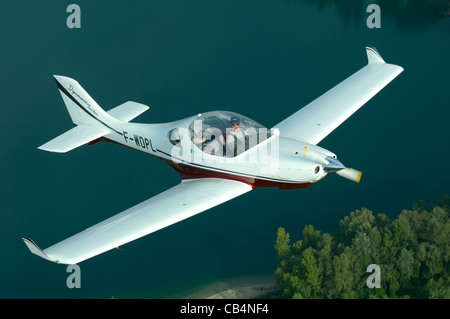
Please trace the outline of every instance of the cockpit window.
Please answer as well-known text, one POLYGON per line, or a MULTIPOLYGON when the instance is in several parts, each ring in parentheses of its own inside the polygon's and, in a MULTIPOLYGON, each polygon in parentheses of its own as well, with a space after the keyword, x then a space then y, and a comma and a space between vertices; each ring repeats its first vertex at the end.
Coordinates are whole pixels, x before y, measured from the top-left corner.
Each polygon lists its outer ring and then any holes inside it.
POLYGON ((173 129, 168 132, 168 138, 171 143, 176 146, 182 148, 192 144, 199 149, 208 154, 218 156, 233 157, 238 155, 255 146, 270 137, 270 130, 258 123, 247 117, 234 112, 222 111, 214 111, 198 115, 190 124, 188 128, 184 127, 178 127, 173 129))
POLYGON ((260 124, 247 117, 233 112, 223 111, 214 111, 201 114, 189 125, 189 133, 193 144, 204 152, 213 155, 220 156, 233 157, 238 155, 255 146, 264 140, 270 137, 270 131, 260 124))

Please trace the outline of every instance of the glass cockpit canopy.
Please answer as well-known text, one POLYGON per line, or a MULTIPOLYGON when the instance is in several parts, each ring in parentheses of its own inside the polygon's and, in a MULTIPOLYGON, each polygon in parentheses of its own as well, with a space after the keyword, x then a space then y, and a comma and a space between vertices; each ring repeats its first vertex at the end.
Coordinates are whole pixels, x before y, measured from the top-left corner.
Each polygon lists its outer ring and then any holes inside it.
MULTIPOLYGON (((192 121, 188 128, 190 139, 194 145, 203 151, 212 155, 223 156, 235 156, 243 152, 256 145, 262 141, 270 137, 270 130, 259 123, 247 117, 237 113, 228 111, 214 111, 201 114, 192 121), (231 125, 234 121, 240 123, 238 130, 233 129, 231 125), (235 150, 230 150, 233 146, 235 150)), ((176 129, 169 132, 169 136, 173 145, 180 141, 173 137, 176 129)))
POLYGON ((206 131, 209 129, 214 130, 218 130, 225 133, 227 129, 231 127, 231 121, 240 120, 241 125, 240 128, 244 130, 248 130, 253 128, 256 132, 260 129, 266 129, 264 126, 253 120, 247 117, 240 114, 234 112, 224 111, 213 111, 201 114, 190 124, 189 129, 191 136, 199 132, 194 132, 198 128, 201 122, 201 131, 205 136, 210 134, 206 131))

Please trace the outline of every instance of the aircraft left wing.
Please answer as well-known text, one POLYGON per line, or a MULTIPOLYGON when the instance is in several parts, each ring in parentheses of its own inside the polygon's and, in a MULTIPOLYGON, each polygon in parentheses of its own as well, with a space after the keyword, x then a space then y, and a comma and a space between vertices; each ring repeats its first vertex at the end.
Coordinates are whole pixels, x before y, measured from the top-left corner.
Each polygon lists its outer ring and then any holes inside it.
POLYGON ((274 127, 280 129, 280 136, 309 143, 316 145, 354 113, 403 71, 402 67, 392 64, 386 63, 375 48, 370 47, 366 47, 368 61, 367 65, 349 77, 321 96, 287 118, 274 127))
POLYGON ((241 182, 216 178, 203 178, 197 179, 184 180, 179 184, 141 203, 60 242, 42 251, 30 238, 22 237, 25 243, 32 253, 50 261, 65 264, 75 264, 146 235, 190 217, 227 201, 251 190, 251 186, 241 182))

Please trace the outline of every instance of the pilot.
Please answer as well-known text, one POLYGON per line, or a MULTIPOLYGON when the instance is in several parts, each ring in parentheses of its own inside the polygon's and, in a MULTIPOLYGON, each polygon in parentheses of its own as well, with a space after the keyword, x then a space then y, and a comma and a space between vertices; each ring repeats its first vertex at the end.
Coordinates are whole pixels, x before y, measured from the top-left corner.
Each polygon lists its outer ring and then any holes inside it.
POLYGON ((176 128, 169 132, 170 134, 170 139, 171 143, 178 147, 181 147, 181 140, 180 135, 179 128, 176 128))
POLYGON ((239 117, 234 116, 230 118, 230 127, 227 131, 226 144, 226 153, 228 157, 233 157, 238 155, 245 151, 245 138, 247 134, 245 130, 241 126, 242 124, 239 117))

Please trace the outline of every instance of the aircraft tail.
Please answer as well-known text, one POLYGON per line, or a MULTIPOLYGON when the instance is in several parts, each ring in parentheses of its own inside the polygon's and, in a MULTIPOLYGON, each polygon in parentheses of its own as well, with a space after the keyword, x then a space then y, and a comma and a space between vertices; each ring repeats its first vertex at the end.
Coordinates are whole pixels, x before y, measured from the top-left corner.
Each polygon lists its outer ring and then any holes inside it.
POLYGON ((121 135, 123 133, 114 129, 115 124, 128 122, 149 108, 142 104, 129 101, 118 106, 107 112, 102 109, 95 101, 81 86, 77 81, 68 77, 54 75, 55 80, 67 109, 73 122, 77 126, 39 147, 39 149, 54 152, 59 152, 63 153, 107 135, 113 132, 121 135))
POLYGON ((113 117, 103 110, 95 101, 81 86, 77 81, 68 77, 54 75, 55 80, 68 111, 74 124, 79 125, 84 125, 101 123, 107 126, 108 123, 115 122, 113 117))

